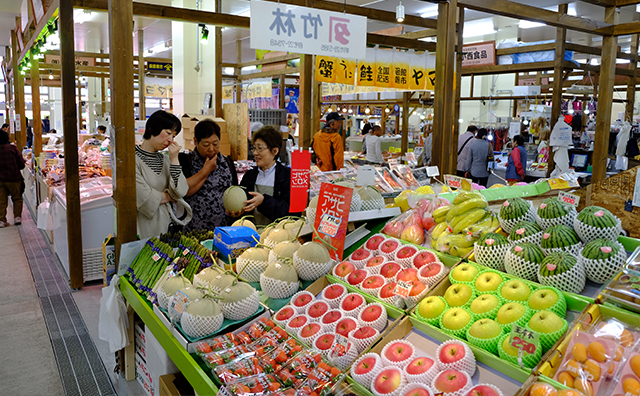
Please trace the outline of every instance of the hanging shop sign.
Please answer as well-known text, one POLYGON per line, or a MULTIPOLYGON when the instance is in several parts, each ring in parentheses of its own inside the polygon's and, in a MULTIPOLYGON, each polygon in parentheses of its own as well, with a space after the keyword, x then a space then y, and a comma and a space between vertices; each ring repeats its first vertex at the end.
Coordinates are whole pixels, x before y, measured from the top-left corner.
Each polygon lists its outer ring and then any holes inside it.
POLYGON ((260 79, 248 84, 242 84, 243 99, 266 98, 271 98, 273 94, 272 89, 272 78, 267 78, 263 79, 260 79))
POLYGON ((318 55, 332 55, 352 59, 364 58, 366 48, 367 18, 349 14, 296 6, 273 2, 251 0, 250 43, 251 49, 266 49, 318 55))
POLYGON ((155 85, 145 85, 144 88, 145 96, 150 97, 157 97, 157 85, 153 84, 155 85))
POLYGON ((155 71, 172 72, 172 63, 170 62, 147 62, 147 70, 150 71, 155 71))
MULTIPOLYGON (((353 189, 335 184, 327 183, 322 183, 317 208, 315 227, 318 231, 319 236, 324 240, 332 245, 335 249, 329 249, 330 256, 335 260, 342 261, 344 250, 344 246, 348 222, 353 189)), ((318 240, 318 236, 314 236, 314 240, 318 240)))
POLYGON ((43 0, 32 0, 30 1, 36 25, 41 21, 45 14, 45 7, 43 3, 43 0))
POLYGON ((479 43, 463 45, 463 52, 462 67, 468 67, 488 65, 495 65, 496 60, 495 51, 495 41, 494 41, 479 43))
POLYGON ((234 91, 234 87, 232 86, 226 86, 222 88, 222 99, 225 100, 231 100, 233 99, 234 91))
MULTIPOLYGON (((75 57, 75 65, 78 66, 95 66, 95 58, 83 57, 75 57)), ((61 64, 60 57, 59 55, 45 55, 45 63, 55 64, 57 65, 61 64)))
POLYGON ((306 203, 308 200, 308 193, 310 177, 310 163, 311 157, 309 151, 293 150, 291 158, 291 181, 290 204, 289 212, 292 213, 302 212, 306 207, 306 203))

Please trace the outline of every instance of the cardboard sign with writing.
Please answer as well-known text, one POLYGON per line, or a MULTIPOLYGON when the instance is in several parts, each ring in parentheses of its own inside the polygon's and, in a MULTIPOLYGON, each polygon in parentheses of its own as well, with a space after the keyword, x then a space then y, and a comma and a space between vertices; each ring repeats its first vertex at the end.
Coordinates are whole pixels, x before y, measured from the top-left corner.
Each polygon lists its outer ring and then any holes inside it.
MULTIPOLYGON (((316 218, 314 226, 318 231, 319 236, 326 242, 330 243, 335 249, 329 249, 330 256, 336 260, 341 261, 343 256, 346 233, 348 222, 353 189, 338 185, 327 183, 322 183, 318 201, 316 218)), ((314 240, 318 240, 318 236, 314 234, 314 240)))
POLYGON ((336 76, 336 58, 329 56, 323 56, 319 55, 316 56, 315 79, 317 81, 331 83, 335 82, 336 76))
POLYGON ((558 197, 560 201, 570 204, 576 207, 578 207, 579 201, 580 201, 580 197, 576 195, 564 192, 565 191, 560 191, 558 197))
POLYGON ((523 326, 518 325, 514 324, 511 330, 509 344, 514 347, 521 350, 525 354, 535 354, 536 350, 540 347, 540 334, 531 330, 527 329, 523 326))
POLYGON ((307 202, 310 176, 310 152, 307 150, 303 151, 297 150, 293 150, 291 158, 291 181, 290 206, 289 211, 292 213, 302 212, 306 207, 307 202))

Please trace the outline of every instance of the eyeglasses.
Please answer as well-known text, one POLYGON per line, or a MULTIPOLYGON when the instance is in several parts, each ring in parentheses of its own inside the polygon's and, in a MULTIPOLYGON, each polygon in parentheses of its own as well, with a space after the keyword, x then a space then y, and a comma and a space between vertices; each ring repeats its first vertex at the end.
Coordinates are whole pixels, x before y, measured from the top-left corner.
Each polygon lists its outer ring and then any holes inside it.
POLYGON ((256 146, 251 149, 252 153, 261 152, 262 152, 268 149, 268 147, 263 147, 265 146, 259 147, 261 146, 256 146))

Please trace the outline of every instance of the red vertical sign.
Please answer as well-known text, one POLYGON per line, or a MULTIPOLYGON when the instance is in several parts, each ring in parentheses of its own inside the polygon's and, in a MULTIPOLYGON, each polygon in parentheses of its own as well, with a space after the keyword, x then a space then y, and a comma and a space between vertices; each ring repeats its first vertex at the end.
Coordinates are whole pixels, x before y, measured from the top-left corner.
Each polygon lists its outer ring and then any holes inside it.
POLYGON ((310 151, 304 151, 296 150, 292 152, 291 161, 291 180, 290 203, 289 212, 293 213, 302 212, 307 206, 310 175, 310 151))
MULTIPOLYGON (((318 202, 315 226, 319 234, 325 241, 330 243, 337 250, 329 249, 331 257, 338 261, 342 261, 346 234, 350 210, 350 205, 352 197, 353 189, 338 185, 327 183, 322 183, 318 202)), ((315 235, 313 239, 318 239, 315 235)))

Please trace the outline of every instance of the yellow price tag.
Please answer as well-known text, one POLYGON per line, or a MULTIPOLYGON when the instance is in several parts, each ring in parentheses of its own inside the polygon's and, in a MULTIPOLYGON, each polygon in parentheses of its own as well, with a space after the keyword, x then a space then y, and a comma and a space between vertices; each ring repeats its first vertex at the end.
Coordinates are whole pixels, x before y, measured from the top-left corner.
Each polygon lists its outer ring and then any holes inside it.
POLYGON ((389 149, 389 153, 393 153, 395 152, 395 148, 394 146, 390 146, 389 149))
POLYGON ((406 151, 409 152, 414 152, 414 149, 410 148, 406 151))
POLYGON ((395 153, 401 153, 402 149, 401 151, 401 148, 396 148, 395 151, 395 153))

